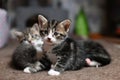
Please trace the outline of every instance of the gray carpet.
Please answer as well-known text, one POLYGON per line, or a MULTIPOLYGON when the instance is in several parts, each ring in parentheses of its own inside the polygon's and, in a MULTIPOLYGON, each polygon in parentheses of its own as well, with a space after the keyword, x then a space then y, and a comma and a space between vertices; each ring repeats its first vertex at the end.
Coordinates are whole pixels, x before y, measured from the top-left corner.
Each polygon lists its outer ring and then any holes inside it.
POLYGON ((82 70, 72 71, 67 71, 63 73, 59 76, 49 76, 47 73, 47 71, 44 71, 32 74, 28 74, 21 72, 23 71, 16 70, 10 67, 10 63, 11 57, 13 51, 17 45, 18 44, 14 41, 12 41, 10 40, 8 44, 4 48, 0 49, 0 80, 120 80, 120 60, 119 62, 120 58, 120 49, 116 47, 113 43, 106 41, 102 40, 98 40, 98 42, 102 44, 107 50, 110 54, 112 58, 112 60, 111 64, 110 64, 106 66, 97 68, 93 67, 89 67, 81 69, 82 70))

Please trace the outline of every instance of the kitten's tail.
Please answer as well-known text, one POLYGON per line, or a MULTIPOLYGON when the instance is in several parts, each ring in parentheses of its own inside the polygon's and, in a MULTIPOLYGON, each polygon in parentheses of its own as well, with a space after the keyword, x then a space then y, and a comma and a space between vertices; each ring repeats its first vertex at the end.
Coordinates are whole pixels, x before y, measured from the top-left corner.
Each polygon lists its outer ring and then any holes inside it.
POLYGON ((90 59, 99 63, 100 63, 100 66, 104 66, 110 63, 111 62, 111 58, 109 54, 106 52, 104 53, 89 53, 89 57, 90 59))

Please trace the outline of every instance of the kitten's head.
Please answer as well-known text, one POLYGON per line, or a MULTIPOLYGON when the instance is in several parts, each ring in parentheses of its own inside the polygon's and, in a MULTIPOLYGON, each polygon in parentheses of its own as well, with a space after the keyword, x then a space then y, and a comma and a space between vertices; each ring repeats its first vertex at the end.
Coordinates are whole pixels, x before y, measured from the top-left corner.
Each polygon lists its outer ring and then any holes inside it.
POLYGON ((50 21, 47 20, 44 16, 40 15, 39 14, 38 19, 40 29, 40 33, 43 38, 44 36, 44 40, 48 43, 53 44, 58 44, 62 42, 63 40, 64 42, 64 39, 68 36, 68 32, 70 27, 71 21, 68 19, 65 20, 60 22, 54 20, 50 21))
POLYGON ((43 44, 42 36, 41 38, 39 31, 39 27, 38 24, 34 24, 31 28, 27 28, 25 31, 21 32, 16 30, 15 32, 14 30, 14 34, 15 34, 17 38, 20 43, 28 44, 32 44, 34 47, 40 51, 41 51, 41 48, 43 44))

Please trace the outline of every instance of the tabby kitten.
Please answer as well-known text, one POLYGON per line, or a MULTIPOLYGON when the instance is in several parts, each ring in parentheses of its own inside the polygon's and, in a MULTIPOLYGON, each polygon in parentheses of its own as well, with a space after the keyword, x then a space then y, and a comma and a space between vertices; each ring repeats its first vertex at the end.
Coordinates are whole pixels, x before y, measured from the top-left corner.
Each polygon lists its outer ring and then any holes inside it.
MULTIPOLYGON (((57 58, 57 60, 50 70, 48 72, 49 75, 60 75, 60 73, 66 70, 75 70, 83 68, 85 66, 96 66, 96 67, 105 65, 109 64, 111 60, 109 55, 105 49, 99 44, 95 42, 91 41, 83 41, 85 40, 76 41, 72 39, 68 38, 68 32, 70 27, 71 21, 68 19, 61 22, 58 22, 54 20, 52 21, 47 21, 47 20, 44 16, 40 15, 39 14, 38 19, 40 26, 40 33, 44 38, 45 44, 50 45, 52 45, 51 50, 50 48, 48 52, 46 52, 51 55, 55 54, 57 58)), ((51 57, 48 55, 49 59, 51 57)))
POLYGON ((43 54, 43 48, 42 50, 43 42, 43 41, 39 33, 39 28, 38 24, 34 24, 33 27, 29 28, 28 28, 23 32, 18 31, 14 31, 14 33, 17 37, 20 42, 19 46, 16 48, 13 54, 12 59, 12 64, 18 69, 22 69, 24 72, 29 73, 34 73, 44 69, 50 68, 49 65, 50 67, 51 63, 47 58, 46 55, 43 54), (48 67, 46 67, 47 65, 48 67))
POLYGON ((68 37, 68 32, 70 27, 71 21, 68 19, 65 20, 60 22, 56 21, 57 20, 48 21, 44 16, 40 15, 39 14, 38 19, 40 29, 40 33, 42 37, 43 37, 45 42, 49 45, 50 44, 51 45, 55 45, 59 44, 63 41, 68 37))
POLYGON ((109 64, 111 60, 110 56, 104 48, 98 43, 93 41, 87 40, 86 41, 84 40, 76 41, 70 38, 65 39, 61 44, 59 44, 52 49, 51 51, 54 55, 55 53, 57 57, 57 61, 56 64, 51 67, 53 68, 48 71, 49 76, 50 75, 60 75, 60 73, 66 70, 77 70, 82 68, 86 66, 94 66, 98 67, 99 66, 103 66, 109 64))
POLYGON ((48 21, 44 16, 40 15, 38 15, 38 20, 40 29, 40 33, 44 40, 44 50, 46 53, 46 54, 49 58, 52 63, 52 64, 56 63, 56 59, 57 60, 55 55, 49 52, 49 49, 50 51, 52 47, 58 44, 59 44, 65 40, 68 36, 68 32, 70 27, 71 21, 68 19, 64 20, 60 22, 59 22, 55 20, 48 21))

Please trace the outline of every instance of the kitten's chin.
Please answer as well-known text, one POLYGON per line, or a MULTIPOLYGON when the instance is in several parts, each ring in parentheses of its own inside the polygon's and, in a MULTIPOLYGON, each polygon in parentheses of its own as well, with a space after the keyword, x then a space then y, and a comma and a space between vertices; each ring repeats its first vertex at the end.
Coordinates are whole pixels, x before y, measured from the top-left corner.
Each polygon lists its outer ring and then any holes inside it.
POLYGON ((52 41, 47 41, 47 39, 44 43, 51 46, 57 45, 61 43, 63 41, 54 41, 56 42, 52 41))
POLYGON ((51 46, 55 45, 55 43, 46 41, 44 43, 51 46))

